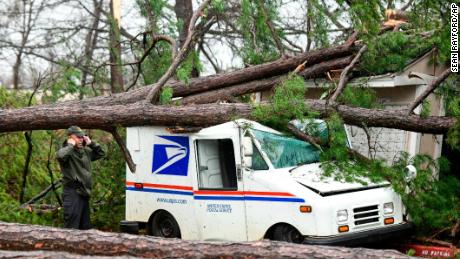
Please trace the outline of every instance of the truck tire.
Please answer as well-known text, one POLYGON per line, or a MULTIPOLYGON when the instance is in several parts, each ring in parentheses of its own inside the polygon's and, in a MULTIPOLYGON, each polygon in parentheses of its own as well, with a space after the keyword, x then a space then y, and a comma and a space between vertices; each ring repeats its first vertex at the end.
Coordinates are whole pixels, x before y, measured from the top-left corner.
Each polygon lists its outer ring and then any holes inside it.
POLYGON ((154 216, 151 223, 152 235, 155 236, 167 238, 181 238, 180 229, 177 222, 171 214, 165 211, 158 211, 154 216))
POLYGON ((274 230, 273 231, 273 240, 288 242, 293 243, 301 243, 304 239, 302 235, 293 227, 289 225, 285 224, 281 224, 277 226, 276 226, 274 230))

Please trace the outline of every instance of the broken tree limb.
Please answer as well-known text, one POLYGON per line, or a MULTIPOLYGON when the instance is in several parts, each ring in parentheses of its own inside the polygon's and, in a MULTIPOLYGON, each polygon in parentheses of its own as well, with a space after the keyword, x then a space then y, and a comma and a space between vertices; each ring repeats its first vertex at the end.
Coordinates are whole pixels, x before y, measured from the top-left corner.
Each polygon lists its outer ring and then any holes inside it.
POLYGON ((334 102, 337 98, 342 92, 349 80, 351 76, 350 74, 352 69, 353 69, 360 59, 361 55, 367 50, 367 46, 365 45, 361 47, 359 51, 348 66, 343 70, 340 76, 340 79, 337 88, 329 100, 330 102, 334 102))
POLYGON ((303 70, 298 74, 306 79, 312 78, 323 77, 325 73, 331 70, 341 69, 346 67, 352 60, 352 56, 347 56, 342 58, 338 58, 322 62, 309 66, 308 66, 303 70))
POLYGON ((50 177, 51 182, 51 186, 56 199, 58 202, 61 207, 63 205, 60 197, 56 190, 57 187, 54 180, 54 176, 51 167, 51 156, 53 149, 53 135, 51 135, 50 140, 48 155, 46 166, 48 173, 50 177))
MULTIPOLYGON (((178 101, 182 104, 190 104, 194 103, 196 104, 213 103, 213 102, 229 100, 233 97, 256 92, 264 91, 272 89, 275 85, 279 84, 284 77, 282 76, 276 76, 270 78, 243 83, 226 87, 219 89, 187 96, 178 101)), ((346 56, 348 57, 339 58, 319 63, 303 69, 299 74, 305 78, 313 78, 321 76, 329 70, 343 68, 351 62, 352 58, 351 56, 346 56)))
MULTIPOLYGON (((182 106, 166 106, 154 105, 142 102, 125 105, 97 106, 76 105, 59 107, 38 106, 7 110, 0 110, 0 132, 8 132, 29 130, 60 129, 77 124, 81 127, 105 130, 109 127, 114 125, 127 127, 132 126, 153 125, 176 126, 206 126, 218 124, 239 118, 252 118, 252 106, 248 104, 237 103, 233 104, 206 104, 182 106)), ((306 107, 319 113, 322 118, 334 112, 338 113, 346 124, 361 126, 363 122, 369 127, 384 127, 424 133, 442 134, 448 131, 456 122, 455 118, 440 116, 431 116, 423 118, 417 115, 406 116, 406 110, 369 109, 335 104, 327 105, 325 100, 305 100, 306 107)), ((268 105, 263 103, 260 105, 268 105)))
POLYGON ((62 181, 60 180, 58 180, 52 183, 46 188, 38 194, 26 202, 21 205, 20 207, 23 208, 27 207, 27 205, 32 204, 38 201, 42 198, 46 196, 48 192, 49 192, 56 189, 54 188, 58 188, 62 185, 62 181))
POLYGON ((129 151, 126 146, 122 138, 115 127, 114 127, 106 131, 111 133, 114 138, 119 146, 124 156, 124 158, 132 174, 136 172, 136 165, 133 161, 129 151))
POLYGON ((200 104, 211 103, 219 101, 226 101, 236 96, 240 96, 245 94, 269 90, 279 83, 280 83, 283 77, 281 76, 276 76, 269 78, 235 85, 216 90, 209 91, 193 95, 187 96, 180 100, 177 100, 182 104, 200 104))
POLYGON ((295 137, 307 142, 308 142, 313 145, 320 150, 321 150, 320 144, 321 146, 322 142, 319 138, 317 138, 312 136, 300 130, 294 125, 292 123, 288 123, 288 125, 287 127, 289 130, 295 137))
POLYGON ((425 100, 428 96, 430 94, 451 74, 451 68, 449 67, 440 74, 437 78, 427 85, 427 87, 425 91, 416 98, 416 99, 410 106, 407 110, 407 115, 411 114, 413 110, 425 100))
MULTIPOLYGON (((324 144, 320 139, 310 135, 300 130, 292 124, 290 123, 289 122, 288 127, 289 131, 297 138, 299 139, 310 143, 317 147, 320 150, 322 150, 320 146, 324 144)), ((351 148, 347 148, 348 153, 356 159, 363 162, 368 162, 371 160, 357 151, 351 148)))
POLYGON ((393 258, 410 258, 408 256, 393 250, 376 250, 361 248, 350 248, 326 246, 319 246, 295 244, 282 242, 270 241, 240 242, 218 242, 188 241, 176 239, 166 239, 153 237, 104 232, 96 230, 85 231, 8 223, 0 223, 0 249, 7 250, 36 251, 36 250, 73 253, 82 255, 111 256, 131 256, 153 258, 283 258, 393 258))
POLYGON ((256 80, 285 74, 294 70, 300 64, 307 61, 306 65, 308 66, 329 60, 350 55, 352 50, 350 46, 341 45, 337 47, 318 50, 300 54, 294 57, 286 58, 281 58, 275 61, 249 67, 229 73, 220 74, 199 78, 191 81, 188 85, 181 83, 172 85, 174 97, 185 96, 233 85, 256 80))

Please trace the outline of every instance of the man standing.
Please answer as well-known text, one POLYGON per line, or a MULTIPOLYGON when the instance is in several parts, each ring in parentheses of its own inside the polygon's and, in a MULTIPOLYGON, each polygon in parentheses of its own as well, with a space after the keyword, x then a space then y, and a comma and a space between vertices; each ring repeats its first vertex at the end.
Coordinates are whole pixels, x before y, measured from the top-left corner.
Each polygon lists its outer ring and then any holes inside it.
POLYGON ((63 194, 64 220, 66 228, 85 229, 91 229, 90 218, 89 200, 92 188, 91 162, 99 159, 103 157, 105 153, 100 146, 89 138, 82 129, 77 126, 72 126, 68 128, 68 138, 61 149, 58 150, 57 155, 63 177, 63 183, 64 187, 63 194))

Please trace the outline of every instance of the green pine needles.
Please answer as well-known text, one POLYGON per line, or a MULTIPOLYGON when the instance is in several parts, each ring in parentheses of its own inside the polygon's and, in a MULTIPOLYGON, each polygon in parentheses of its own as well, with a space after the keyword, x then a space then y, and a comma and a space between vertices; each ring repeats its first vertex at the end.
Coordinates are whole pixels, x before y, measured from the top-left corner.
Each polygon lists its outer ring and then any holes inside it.
POLYGON ((275 91, 270 101, 270 105, 257 105, 253 110, 252 117, 257 120, 266 125, 282 131, 287 131, 288 122, 294 118, 302 119, 311 118, 318 116, 318 114, 308 109, 304 102, 304 98, 306 91, 303 78, 296 75, 291 74, 282 81, 281 84, 275 87, 275 91))

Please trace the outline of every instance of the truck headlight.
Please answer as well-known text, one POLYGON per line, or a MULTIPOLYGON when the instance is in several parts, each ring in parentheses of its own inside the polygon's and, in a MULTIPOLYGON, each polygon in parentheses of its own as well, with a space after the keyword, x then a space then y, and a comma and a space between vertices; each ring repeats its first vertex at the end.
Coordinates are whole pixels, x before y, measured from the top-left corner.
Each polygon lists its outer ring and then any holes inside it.
POLYGON ((341 210, 337 211, 337 221, 340 222, 346 222, 348 219, 348 215, 347 210, 341 210))
POLYGON ((394 211, 394 207, 393 202, 388 202, 390 203, 385 203, 383 206, 384 215, 385 214, 392 214, 394 211))

